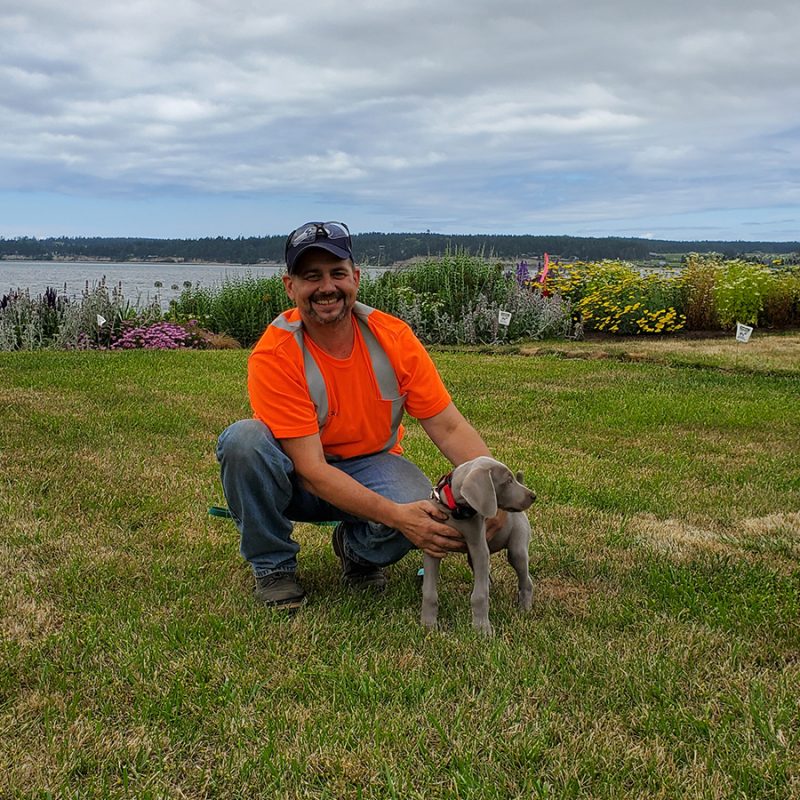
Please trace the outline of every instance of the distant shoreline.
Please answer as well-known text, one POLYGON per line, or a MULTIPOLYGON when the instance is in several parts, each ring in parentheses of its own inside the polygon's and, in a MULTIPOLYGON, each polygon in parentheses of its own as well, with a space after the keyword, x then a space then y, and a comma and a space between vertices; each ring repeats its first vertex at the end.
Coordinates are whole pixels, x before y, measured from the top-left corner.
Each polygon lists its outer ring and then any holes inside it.
POLYGON ((63 256, 46 258, 13 255, 0 255, 0 261, 11 263, 36 263, 43 262, 56 264, 60 263, 69 264, 130 264, 134 265, 149 264, 157 265, 162 264, 179 266, 183 265, 190 266, 228 266, 239 267, 280 268, 284 267, 283 262, 269 261, 262 261, 249 263, 225 261, 214 261, 198 259, 165 258, 151 259, 130 259, 118 260, 105 257, 73 256, 63 256))
MULTIPOLYGON (((665 240, 611 237, 588 237, 482 234, 438 234, 427 231, 423 233, 361 233, 353 235, 353 250, 361 266, 370 265, 380 268, 403 264, 413 260, 442 257, 450 253, 463 253, 503 262, 533 261, 548 253, 551 259, 592 261, 610 259, 634 262, 665 261, 675 263, 688 253, 717 253, 726 257, 766 261, 777 256, 792 264, 800 263, 800 242, 738 242, 706 241, 678 242, 665 240)), ((283 266, 285 239, 276 235, 261 237, 206 237, 199 239, 169 239, 89 237, 34 238, 28 237, 0 238, 0 259, 49 261, 60 263, 94 261, 98 263, 211 264, 230 265, 232 269, 245 265, 269 267, 283 266)))

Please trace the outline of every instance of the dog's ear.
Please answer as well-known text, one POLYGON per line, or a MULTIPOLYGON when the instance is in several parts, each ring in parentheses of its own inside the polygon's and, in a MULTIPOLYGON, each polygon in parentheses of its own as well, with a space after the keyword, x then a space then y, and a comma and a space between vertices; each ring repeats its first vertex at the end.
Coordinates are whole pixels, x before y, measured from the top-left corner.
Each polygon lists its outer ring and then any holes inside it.
POLYGON ((490 468, 477 468, 470 471, 461 484, 460 493, 470 506, 482 516, 488 518, 494 517, 498 510, 496 494, 490 468))

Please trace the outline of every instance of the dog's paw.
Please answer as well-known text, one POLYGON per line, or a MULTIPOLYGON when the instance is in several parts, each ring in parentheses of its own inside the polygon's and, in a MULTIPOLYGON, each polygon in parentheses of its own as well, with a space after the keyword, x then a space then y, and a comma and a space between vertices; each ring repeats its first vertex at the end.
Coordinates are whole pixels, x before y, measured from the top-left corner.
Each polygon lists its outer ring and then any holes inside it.
POLYGON ((528 611, 532 608, 533 584, 529 579, 527 583, 522 583, 518 592, 518 605, 521 610, 528 611))
POLYGON ((494 631, 493 627, 487 619, 486 621, 475 622, 474 625, 476 632, 483 636, 488 637, 494 637, 494 631))

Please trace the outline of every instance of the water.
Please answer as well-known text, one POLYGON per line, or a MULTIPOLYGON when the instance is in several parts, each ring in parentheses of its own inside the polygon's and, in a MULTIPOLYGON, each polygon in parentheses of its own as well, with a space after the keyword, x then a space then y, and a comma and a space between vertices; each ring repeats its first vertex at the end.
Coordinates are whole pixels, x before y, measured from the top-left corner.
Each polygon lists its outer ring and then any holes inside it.
POLYGON ((283 265, 236 265, 202 264, 140 263, 21 261, 2 261, 0 263, 0 296, 17 289, 27 289, 34 298, 50 287, 70 297, 79 297, 88 284, 90 288, 98 284, 104 277, 109 288, 121 284, 123 297, 133 305, 141 307, 158 298, 163 308, 168 306, 169 300, 177 298, 187 282, 208 287, 221 284, 226 278, 247 277, 266 277, 283 272, 283 265), (158 281, 162 287, 155 287, 158 281))

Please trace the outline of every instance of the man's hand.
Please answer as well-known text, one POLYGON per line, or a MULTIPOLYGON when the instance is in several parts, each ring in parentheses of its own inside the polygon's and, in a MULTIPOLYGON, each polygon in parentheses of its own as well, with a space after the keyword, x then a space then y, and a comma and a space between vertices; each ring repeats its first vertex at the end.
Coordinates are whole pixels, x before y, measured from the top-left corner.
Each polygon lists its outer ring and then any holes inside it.
POLYGON ((506 522, 508 512, 501 509, 495 516, 486 520, 485 527, 485 533, 487 542, 492 540, 492 538, 496 535, 506 522))
POLYGON ((466 543, 458 530, 441 523, 449 517, 428 500, 422 500, 398 506, 398 518, 392 525, 415 545, 426 553, 436 558, 441 558, 452 552, 466 552, 466 543))
MULTIPOLYGON (((451 402, 444 410, 430 418, 420 420, 421 425, 429 437, 449 461, 455 466, 480 456, 491 456, 490 451, 480 436, 451 402)), ((486 520, 486 538, 489 542, 504 525, 507 517, 507 511, 500 510, 496 516, 486 520)))

